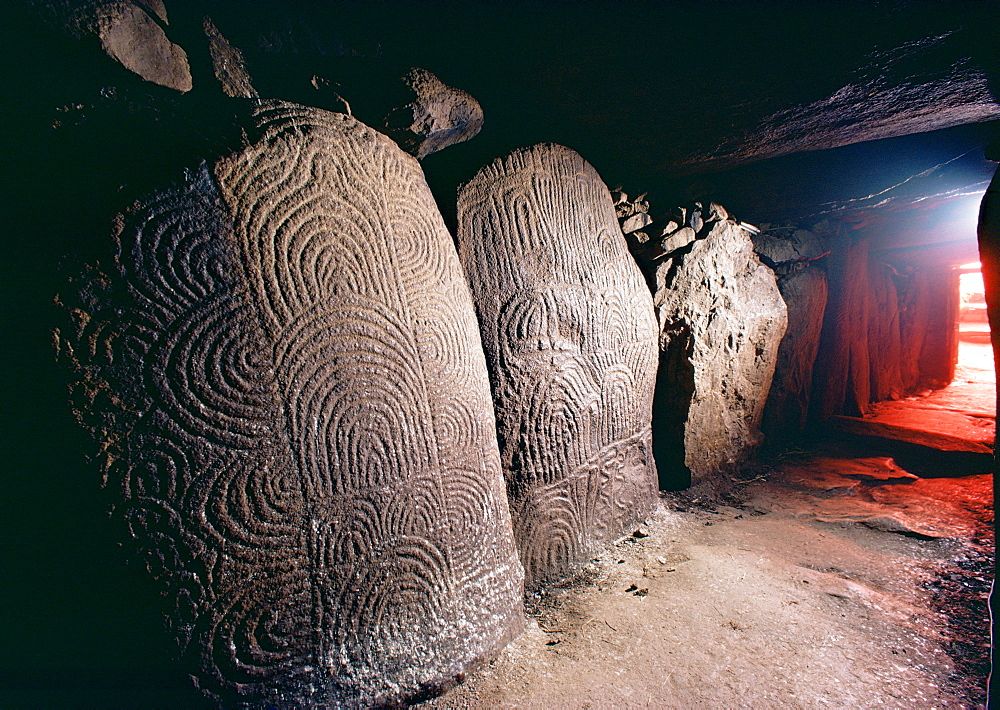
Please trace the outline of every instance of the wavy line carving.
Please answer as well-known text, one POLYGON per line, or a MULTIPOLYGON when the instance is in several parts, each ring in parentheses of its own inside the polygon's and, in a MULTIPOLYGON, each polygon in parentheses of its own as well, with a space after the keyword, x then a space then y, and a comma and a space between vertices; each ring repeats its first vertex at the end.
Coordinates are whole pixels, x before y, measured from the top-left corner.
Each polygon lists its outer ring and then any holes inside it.
POLYGON ((472 304, 457 256, 417 163, 384 137, 349 117, 278 102, 261 102, 253 117, 254 140, 246 149, 190 173, 183 184, 141 204, 120 220, 119 251, 110 295, 92 300, 73 345, 83 382, 100 382, 117 406, 110 412, 90 411, 110 463, 109 483, 120 495, 119 509, 151 570, 175 600, 173 627, 202 688, 222 703, 293 706, 395 702, 443 683, 501 647, 520 628, 522 580, 499 459, 487 375, 472 304))
POLYGON ((459 253, 471 284, 492 381, 501 449, 520 554, 528 582, 535 584, 563 577, 602 545, 648 515, 656 493, 656 474, 651 452, 651 408, 658 352, 652 301, 622 237, 607 189, 594 169, 576 153, 558 145, 540 145, 518 151, 483 168, 459 193, 459 253))

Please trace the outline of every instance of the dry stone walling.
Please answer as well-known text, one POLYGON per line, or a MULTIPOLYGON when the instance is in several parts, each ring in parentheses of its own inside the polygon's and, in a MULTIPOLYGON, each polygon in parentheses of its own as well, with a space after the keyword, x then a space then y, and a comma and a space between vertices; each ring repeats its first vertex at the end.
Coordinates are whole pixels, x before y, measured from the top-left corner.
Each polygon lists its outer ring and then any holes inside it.
POLYGON ((523 571, 517 558, 494 431, 488 379, 469 291, 452 244, 417 162, 388 139, 347 116, 277 102, 264 102, 255 111, 249 146, 189 173, 183 183, 137 206, 119 220, 119 252, 111 274, 91 278, 76 314, 79 332, 62 334, 77 363, 81 390, 93 395, 90 412, 82 412, 106 455, 108 485, 118 493, 117 509, 176 605, 172 625, 200 686, 222 702, 285 707, 396 702, 448 682, 503 646, 520 627, 523 571))
POLYGON ((657 359, 656 328, 650 297, 617 223, 607 188, 593 168, 576 153, 558 145, 541 145, 517 151, 481 169, 458 193, 459 252, 472 286, 493 386, 502 461, 507 473, 512 515, 528 582, 534 584, 562 577, 601 545, 648 515, 655 495, 656 476, 651 454, 651 409, 657 359))

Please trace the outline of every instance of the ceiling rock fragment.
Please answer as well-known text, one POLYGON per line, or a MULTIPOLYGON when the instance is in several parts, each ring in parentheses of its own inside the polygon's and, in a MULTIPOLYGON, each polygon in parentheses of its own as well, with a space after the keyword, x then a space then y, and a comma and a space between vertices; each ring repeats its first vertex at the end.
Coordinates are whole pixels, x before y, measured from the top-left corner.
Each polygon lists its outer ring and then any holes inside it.
POLYGON ((782 268, 786 271, 793 271, 797 265, 808 266, 811 262, 819 259, 828 254, 827 246, 817 232, 824 233, 821 227, 815 231, 788 226, 781 226, 762 223, 758 232, 752 235, 753 248, 763 262, 775 269, 782 268))
POLYGON ((148 81, 183 93, 192 90, 192 77, 186 53, 181 47, 171 42, 161 26, 151 18, 147 11, 135 3, 119 0, 102 4, 96 8, 96 25, 101 44, 105 52, 124 67, 148 81))
POLYGON ((205 17, 203 23, 203 29, 209 41, 209 49, 214 73, 224 92, 227 96, 242 98, 255 98, 259 96, 253 85, 242 54, 239 50, 231 45, 219 31, 209 17, 205 17))
POLYGON ((483 111, 476 99, 466 92, 447 85, 426 69, 413 68, 403 77, 403 81, 414 95, 414 99, 404 106, 393 109, 385 119, 384 124, 388 135, 396 140, 403 149, 420 159, 454 144, 469 140, 479 133, 483 125, 483 111))

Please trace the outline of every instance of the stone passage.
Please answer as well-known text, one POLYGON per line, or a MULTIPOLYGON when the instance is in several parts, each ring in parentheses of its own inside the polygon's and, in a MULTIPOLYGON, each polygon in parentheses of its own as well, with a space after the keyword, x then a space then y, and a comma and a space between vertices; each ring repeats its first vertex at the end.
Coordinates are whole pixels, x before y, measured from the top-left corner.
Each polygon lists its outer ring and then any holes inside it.
POLYGON ((389 140, 349 117, 278 102, 266 102, 255 113, 256 136, 247 149, 190 173, 183 184, 148 201, 120 219, 118 263, 108 279, 93 277, 76 314, 80 330, 63 344, 74 348, 83 390, 104 393, 82 417, 89 422, 107 457, 109 484, 121 493, 118 509, 177 607, 171 621, 201 687, 221 702, 283 707, 394 702, 434 690, 503 646, 520 627, 523 573, 516 554, 495 437, 488 382, 472 304, 453 246, 417 163, 389 140))
POLYGON ((483 168, 458 194, 459 252, 471 283, 492 381, 502 459, 506 473, 514 526, 529 584, 564 577, 574 565, 648 514, 656 492, 656 475, 651 453, 651 411, 657 359, 656 328, 650 295, 626 246, 606 187, 594 169, 576 153, 558 145, 541 145, 518 151, 483 168))

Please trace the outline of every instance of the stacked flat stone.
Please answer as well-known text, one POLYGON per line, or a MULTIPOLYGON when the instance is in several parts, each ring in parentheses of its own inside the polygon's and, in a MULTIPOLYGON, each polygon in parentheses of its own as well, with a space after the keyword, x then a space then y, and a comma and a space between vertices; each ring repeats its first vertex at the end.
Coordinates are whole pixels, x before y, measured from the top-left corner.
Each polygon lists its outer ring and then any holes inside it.
POLYGON ((656 219, 650 215, 650 206, 645 192, 632 200, 622 188, 616 188, 611 194, 622 231, 627 237, 630 250, 642 266, 649 262, 656 262, 689 245, 697 239, 705 238, 717 222, 731 221, 752 233, 758 231, 750 225, 745 225, 729 215, 726 209, 717 203, 708 201, 697 201, 685 206, 679 206, 669 211, 664 218, 656 219))
POLYGON ((612 191, 612 200, 615 207, 615 211, 623 232, 627 235, 633 235, 633 239, 641 243, 647 242, 649 238, 648 234, 642 230, 652 224, 652 219, 649 215, 649 204, 645 199, 647 192, 630 201, 628 196, 620 187, 612 191))

